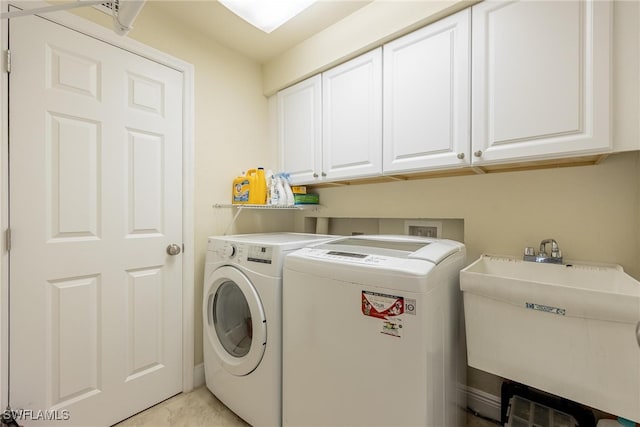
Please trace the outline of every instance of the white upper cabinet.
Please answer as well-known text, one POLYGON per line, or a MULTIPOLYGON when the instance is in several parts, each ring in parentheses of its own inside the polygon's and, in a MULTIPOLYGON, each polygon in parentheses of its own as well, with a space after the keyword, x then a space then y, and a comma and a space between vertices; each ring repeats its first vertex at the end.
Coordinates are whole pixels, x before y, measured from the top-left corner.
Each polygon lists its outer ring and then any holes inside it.
MULTIPOLYGON (((306 184, 443 169, 523 163, 612 152, 611 122, 612 2, 593 0, 543 1, 485 1, 427 26, 278 93, 278 116, 282 169, 291 173, 293 183, 306 184)), ((626 105, 637 105, 632 93, 626 105)), ((630 130, 627 139, 635 141, 630 130)))
POLYGON ((383 170, 385 174, 467 166, 470 162, 470 40, 471 10, 467 9, 389 43, 384 46, 384 131, 383 170))
POLYGON ((282 170, 291 174, 291 182, 299 184, 316 182, 319 178, 322 166, 322 105, 321 76, 317 75, 281 91, 277 94, 278 134, 282 170))
POLYGON ((322 178, 328 180, 356 178, 380 175, 382 171, 382 60, 381 47, 322 73, 323 105, 322 159, 323 158, 322 178))
POLYGON ((610 60, 611 1, 485 1, 472 7, 472 141, 473 165, 544 159, 607 152, 611 149, 610 126, 610 60))

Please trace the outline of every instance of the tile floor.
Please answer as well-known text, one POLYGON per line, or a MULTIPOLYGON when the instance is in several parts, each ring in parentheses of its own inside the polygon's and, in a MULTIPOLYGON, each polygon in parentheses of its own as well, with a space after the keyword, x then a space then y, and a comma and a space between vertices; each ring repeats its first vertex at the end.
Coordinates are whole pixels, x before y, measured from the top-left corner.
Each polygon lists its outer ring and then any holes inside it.
MULTIPOLYGON (((245 427, 249 425, 223 405, 207 388, 203 386, 189 393, 177 395, 114 426, 117 427, 226 427, 245 427)), ((497 427, 499 423, 485 420, 467 413, 467 427, 497 427)))

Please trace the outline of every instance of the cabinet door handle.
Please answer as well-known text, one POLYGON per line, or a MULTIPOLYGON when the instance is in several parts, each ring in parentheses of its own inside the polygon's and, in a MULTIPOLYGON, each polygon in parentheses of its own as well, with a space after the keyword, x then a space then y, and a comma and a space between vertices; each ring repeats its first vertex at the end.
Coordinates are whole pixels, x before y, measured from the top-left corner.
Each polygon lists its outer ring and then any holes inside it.
POLYGON ((319 176, 317 173, 313 173, 313 177, 316 178, 320 177, 319 176))
POLYGON ((322 177, 326 177, 328 175, 324 172, 321 173, 322 177))
POLYGON ((465 158, 465 153, 462 152, 457 154, 457 158, 461 160, 465 158))
POLYGON ((473 153, 475 157, 480 157, 482 156, 482 152, 483 151, 480 150, 476 151, 473 153))
POLYGON ((636 337, 639 348, 640 346, 640 321, 639 321, 636 326, 636 337))

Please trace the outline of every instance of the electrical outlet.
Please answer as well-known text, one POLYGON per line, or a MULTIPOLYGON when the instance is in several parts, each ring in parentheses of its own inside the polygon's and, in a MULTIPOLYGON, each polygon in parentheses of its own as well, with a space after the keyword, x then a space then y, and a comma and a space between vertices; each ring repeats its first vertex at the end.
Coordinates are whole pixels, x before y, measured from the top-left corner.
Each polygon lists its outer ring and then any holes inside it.
POLYGON ((433 226, 409 226, 409 235, 427 237, 437 237, 437 227, 433 226))

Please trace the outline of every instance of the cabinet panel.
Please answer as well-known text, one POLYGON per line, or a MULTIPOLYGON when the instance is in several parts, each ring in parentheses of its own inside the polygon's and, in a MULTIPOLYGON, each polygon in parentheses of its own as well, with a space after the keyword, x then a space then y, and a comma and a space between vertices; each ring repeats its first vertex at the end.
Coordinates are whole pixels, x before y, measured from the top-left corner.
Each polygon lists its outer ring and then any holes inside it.
POLYGON ((323 73, 323 171, 327 180, 373 176, 381 173, 382 155, 382 56, 379 48, 323 73))
POLYGON ((472 141, 475 164, 505 161, 531 160, 610 151, 609 109, 611 2, 591 1, 536 2, 532 1, 502 2, 486 1, 473 7, 472 114, 472 141))
POLYGON ((385 173, 403 172, 448 167, 464 166, 469 164, 470 78, 470 10, 467 9, 394 41, 384 46, 384 120, 383 169, 385 173))
POLYGON ((277 96, 278 120, 278 134, 281 158, 281 169, 291 174, 291 182, 298 184, 315 182, 318 178, 321 167, 322 106, 321 77, 317 75, 279 92, 277 96))

